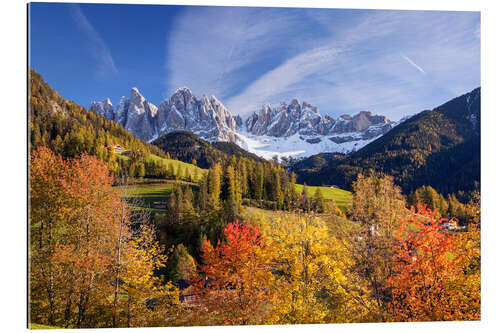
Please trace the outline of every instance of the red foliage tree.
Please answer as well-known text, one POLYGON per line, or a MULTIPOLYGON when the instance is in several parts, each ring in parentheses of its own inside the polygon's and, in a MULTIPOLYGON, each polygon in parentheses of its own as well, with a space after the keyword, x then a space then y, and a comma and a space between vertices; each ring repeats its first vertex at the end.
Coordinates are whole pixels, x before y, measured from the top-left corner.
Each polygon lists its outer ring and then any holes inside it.
POLYGON ((257 226, 243 225, 237 222, 228 224, 224 231, 225 240, 214 248, 206 239, 202 246, 202 257, 205 264, 199 267, 199 277, 193 285, 200 317, 198 319, 209 324, 244 324, 254 324, 261 323, 269 309, 276 290, 271 286, 274 280, 268 264, 269 260, 268 249, 257 226))
POLYGON ((443 225, 448 220, 443 218, 437 219, 433 216, 436 212, 419 205, 415 213, 414 209, 407 220, 403 221, 396 235, 398 245, 394 247, 395 252, 393 272, 386 282, 392 291, 393 300, 389 306, 395 320, 402 321, 433 321, 479 319, 479 309, 478 304, 479 294, 475 293, 476 288, 463 282, 470 281, 464 270, 464 257, 459 249, 458 238, 446 230, 443 225))

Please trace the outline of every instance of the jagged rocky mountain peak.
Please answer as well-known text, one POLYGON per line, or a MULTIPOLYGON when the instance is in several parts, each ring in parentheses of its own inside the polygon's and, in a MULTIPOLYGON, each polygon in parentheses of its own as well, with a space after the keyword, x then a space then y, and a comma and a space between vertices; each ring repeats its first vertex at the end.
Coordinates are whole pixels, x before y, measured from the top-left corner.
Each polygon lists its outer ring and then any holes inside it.
POLYGON ((90 106, 90 110, 91 110, 103 116, 108 119, 113 120, 114 120, 114 112, 113 105, 110 100, 111 99, 107 98, 101 102, 93 101, 90 106))
POLYGON ((358 132, 366 130, 369 126, 385 123, 392 123, 383 116, 375 116, 370 112, 366 111, 362 111, 352 117, 348 115, 343 115, 336 119, 328 115, 321 115, 318 108, 304 101, 301 103, 296 97, 288 104, 282 101, 278 107, 272 108, 269 104, 265 104, 258 112, 254 112, 247 120, 246 124, 246 128, 249 133, 256 135, 264 135, 276 137, 288 137, 296 134, 312 136, 315 135, 324 135, 341 134, 351 132, 358 132))
POLYGON ((194 96, 194 94, 191 89, 185 86, 184 86, 177 88, 173 95, 177 95, 180 94, 188 96, 194 96))
POLYGON ((130 100, 132 101, 136 101, 141 102, 145 101, 145 100, 144 96, 140 93, 139 89, 135 87, 132 87, 130 93, 130 100))
POLYGON ((151 103, 142 95, 137 87, 130 88, 130 98, 122 97, 114 110, 110 99, 91 103, 91 110, 117 122, 130 132, 148 142, 173 131, 189 131, 208 141, 231 141, 257 154, 268 157, 269 152, 260 154, 258 150, 252 151, 250 145, 273 138, 279 139, 277 150, 293 150, 306 145, 300 154, 305 157, 321 149, 327 151, 338 151, 345 152, 357 149, 392 128, 394 123, 382 116, 373 115, 370 111, 362 111, 353 116, 346 115, 336 118, 329 115, 322 115, 317 107, 305 101, 294 98, 287 102, 283 101, 278 105, 264 104, 244 120, 241 116, 234 116, 215 95, 196 97, 191 89, 184 86, 179 88, 168 98, 164 100, 157 106, 151 103), (308 151, 314 146, 313 152, 308 151))
POLYGON ((235 117, 236 125, 239 128, 241 128, 242 124, 243 126, 243 121, 240 115, 238 115, 235 117))

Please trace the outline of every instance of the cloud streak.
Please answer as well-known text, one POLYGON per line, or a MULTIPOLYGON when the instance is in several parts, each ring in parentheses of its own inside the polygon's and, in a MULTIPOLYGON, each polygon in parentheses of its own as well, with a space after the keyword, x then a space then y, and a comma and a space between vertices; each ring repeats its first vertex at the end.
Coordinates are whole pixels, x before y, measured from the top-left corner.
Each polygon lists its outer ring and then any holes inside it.
POLYGON ((73 19, 78 28, 84 33, 91 45, 90 48, 90 53, 97 63, 98 65, 97 73, 102 76, 113 75, 119 74, 116 66, 110 51, 107 45, 100 35, 89 21, 78 4, 69 4, 70 12, 73 19))
POLYGON ((394 119, 432 107, 478 86, 480 81, 478 25, 480 13, 466 12, 454 12, 335 10, 256 8, 192 8, 185 11, 178 19, 167 40, 166 68, 167 72, 166 95, 182 84, 189 86, 198 94, 216 94, 234 114, 247 115, 265 103, 274 104, 297 97, 319 107, 320 111, 334 116, 366 110, 386 115, 394 119), (426 75, 415 75, 415 69, 421 73, 426 75))
POLYGON ((270 58, 273 53, 273 47, 278 44, 280 40, 285 40, 290 37, 291 25, 299 23, 295 14, 274 8, 222 7, 188 7, 180 14, 172 25, 174 29, 167 35, 166 54, 166 91, 167 95, 180 86, 186 85, 197 93, 213 94, 223 98, 227 98, 248 83, 247 79, 259 73, 254 71, 249 73, 249 66, 259 61, 267 69, 273 69, 265 64, 276 60, 270 58))
POLYGON ((260 104, 270 101, 276 102, 276 96, 280 97, 295 89, 294 85, 305 80, 309 76, 313 75, 327 66, 332 62, 338 52, 335 48, 327 47, 321 47, 300 54, 287 60, 282 64, 266 73, 252 83, 243 91, 236 96, 228 100, 228 108, 239 114, 246 114, 254 110, 260 104))
POLYGON ((406 60, 408 63, 419 71, 424 74, 426 74, 424 70, 408 57, 403 54, 401 54, 402 58, 406 60))

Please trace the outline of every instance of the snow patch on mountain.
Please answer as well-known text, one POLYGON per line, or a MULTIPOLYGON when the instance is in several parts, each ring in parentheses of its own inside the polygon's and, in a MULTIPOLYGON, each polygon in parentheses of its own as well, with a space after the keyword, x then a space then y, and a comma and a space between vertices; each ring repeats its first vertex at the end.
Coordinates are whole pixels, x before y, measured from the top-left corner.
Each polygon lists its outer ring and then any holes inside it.
POLYGON ((178 88, 171 97, 163 101, 157 106, 151 103, 135 87, 131 89, 129 98, 122 97, 115 110, 109 98, 99 102, 92 102, 90 109, 118 123, 130 132, 143 140, 150 142, 170 132, 178 130, 189 131, 208 141, 230 141, 263 158, 270 159, 274 157, 304 157, 323 152, 333 152, 348 153, 359 149, 384 134, 397 124, 383 116, 374 115, 370 112, 362 111, 355 115, 343 115, 337 118, 321 114, 317 108, 306 102, 301 102, 296 98, 289 103, 283 102, 275 107, 267 104, 244 120, 239 116, 233 116, 215 96, 197 98, 188 87, 178 88))
POLYGON ((237 144, 244 149, 261 157, 267 159, 271 159, 276 156, 280 159, 284 157, 307 157, 316 154, 327 152, 349 153, 357 150, 380 137, 383 134, 367 139, 363 139, 359 133, 345 133, 337 137, 344 137, 350 139, 343 142, 337 143, 333 141, 328 137, 324 136, 313 136, 307 137, 299 134, 295 134, 287 137, 278 137, 262 135, 254 135, 245 131, 238 132, 238 139, 237 144))

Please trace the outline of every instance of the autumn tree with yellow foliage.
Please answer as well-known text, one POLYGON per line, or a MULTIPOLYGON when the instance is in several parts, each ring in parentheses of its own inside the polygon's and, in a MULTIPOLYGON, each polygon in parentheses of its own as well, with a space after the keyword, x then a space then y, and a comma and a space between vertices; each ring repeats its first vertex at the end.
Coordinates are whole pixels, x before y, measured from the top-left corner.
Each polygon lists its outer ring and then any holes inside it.
POLYGON ((371 302, 353 289, 347 277, 346 272, 350 264, 348 254, 340 242, 330 234, 325 222, 309 214, 301 217, 286 220, 282 219, 275 219, 264 229, 264 233, 271 243, 273 251, 274 272, 285 282, 280 289, 280 294, 275 305, 276 323, 286 324, 311 323, 355 322, 363 321, 367 314, 368 309, 360 305, 360 298, 367 302, 371 302))
MULTIPOLYGON (((77 158, 64 160, 47 148, 40 147, 31 154, 30 165, 30 266, 29 300, 31 321, 64 327, 105 327, 128 326, 133 324, 132 318, 144 317, 149 305, 144 298, 169 299, 167 303, 175 305, 177 297, 167 284, 158 288, 158 280, 153 274, 155 270, 165 264, 166 258, 161 255, 161 249, 154 240, 152 230, 136 232, 130 227, 134 220, 116 189, 112 187, 113 180, 106 165, 94 157, 84 154, 77 158), (123 322, 119 311, 121 298, 127 299, 128 305, 134 304, 129 300, 140 299, 135 308, 129 308, 127 321, 123 322)), ((137 325, 148 325, 144 321, 137 325)), ((154 325, 159 321, 151 321, 154 325)))

